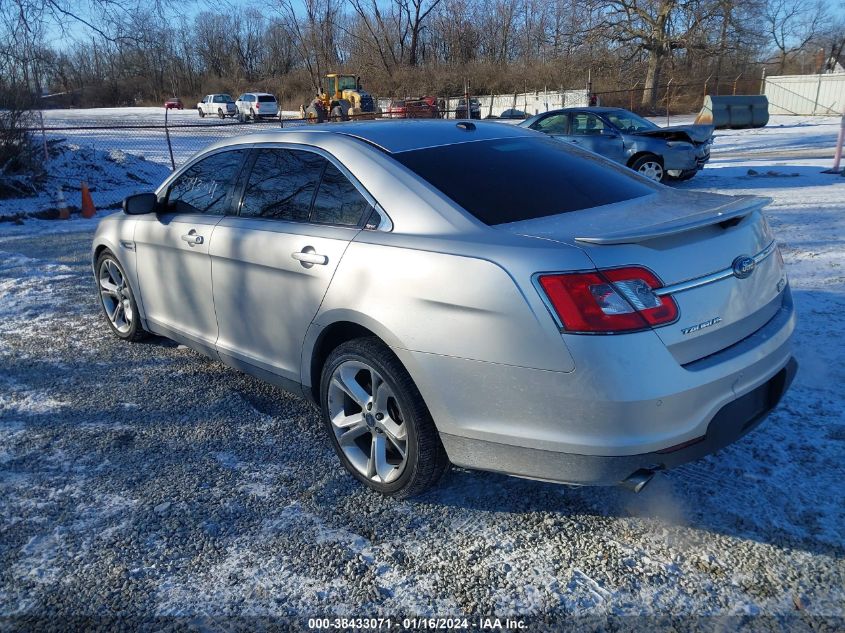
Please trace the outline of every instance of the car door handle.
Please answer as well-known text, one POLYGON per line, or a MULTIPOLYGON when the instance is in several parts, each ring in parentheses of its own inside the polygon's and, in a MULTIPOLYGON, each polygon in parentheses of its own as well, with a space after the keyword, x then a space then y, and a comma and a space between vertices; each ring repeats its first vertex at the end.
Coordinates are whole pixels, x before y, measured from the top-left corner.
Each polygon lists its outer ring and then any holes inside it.
POLYGON ((198 245, 203 243, 203 236, 196 234, 196 230, 192 228, 188 233, 181 236, 182 241, 187 242, 190 246, 198 245))
POLYGON ((292 258, 299 261, 303 266, 308 267, 312 265, 326 265, 328 262, 328 257, 314 252, 313 247, 307 247, 299 252, 293 252, 291 255, 292 258))

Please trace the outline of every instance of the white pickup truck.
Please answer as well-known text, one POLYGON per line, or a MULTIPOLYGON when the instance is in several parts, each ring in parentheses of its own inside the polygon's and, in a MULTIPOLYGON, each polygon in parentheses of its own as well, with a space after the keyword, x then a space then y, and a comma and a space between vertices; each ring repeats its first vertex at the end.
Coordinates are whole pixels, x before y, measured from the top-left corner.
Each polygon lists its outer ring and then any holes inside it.
POLYGON ((202 101, 197 104, 198 113, 201 118, 207 115, 216 115, 222 119, 228 116, 234 117, 237 113, 237 109, 234 101, 230 95, 226 94, 209 94, 204 97, 202 101))

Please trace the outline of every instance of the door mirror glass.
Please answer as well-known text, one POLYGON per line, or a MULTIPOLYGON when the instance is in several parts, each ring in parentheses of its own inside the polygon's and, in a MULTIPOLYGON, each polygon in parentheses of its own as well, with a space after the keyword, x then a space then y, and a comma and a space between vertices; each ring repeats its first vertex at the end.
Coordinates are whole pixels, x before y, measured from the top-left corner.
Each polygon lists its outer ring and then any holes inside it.
POLYGON ((156 193, 142 193, 126 197, 123 202, 123 209, 126 214, 131 215, 142 215, 156 212, 158 205, 156 193))

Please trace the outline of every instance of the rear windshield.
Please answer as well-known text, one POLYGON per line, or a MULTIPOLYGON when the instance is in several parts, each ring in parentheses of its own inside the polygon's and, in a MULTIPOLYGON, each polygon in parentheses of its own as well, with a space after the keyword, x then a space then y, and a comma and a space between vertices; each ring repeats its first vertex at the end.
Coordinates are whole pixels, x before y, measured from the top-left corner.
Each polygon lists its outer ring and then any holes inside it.
POLYGON ((260 95, 262 96, 258 96, 258 102, 274 102, 276 101, 274 97, 269 95, 260 95))
POLYGON ((647 195, 654 191, 651 185, 626 170, 590 153, 566 146, 563 141, 539 137, 535 138, 512 138, 469 142, 395 153, 393 157, 446 195, 485 224, 494 225, 543 217, 615 203, 647 195))

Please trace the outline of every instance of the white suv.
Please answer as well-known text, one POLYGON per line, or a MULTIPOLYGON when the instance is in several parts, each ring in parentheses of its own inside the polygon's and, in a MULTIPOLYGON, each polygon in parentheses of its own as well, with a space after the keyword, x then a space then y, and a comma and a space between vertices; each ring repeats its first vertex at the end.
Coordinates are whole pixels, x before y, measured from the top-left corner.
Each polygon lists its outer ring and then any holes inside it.
POLYGON ((236 102, 237 117, 239 121, 256 120, 263 118, 275 118, 279 116, 279 107, 276 98, 272 95, 267 93, 254 92, 241 94, 236 102))

